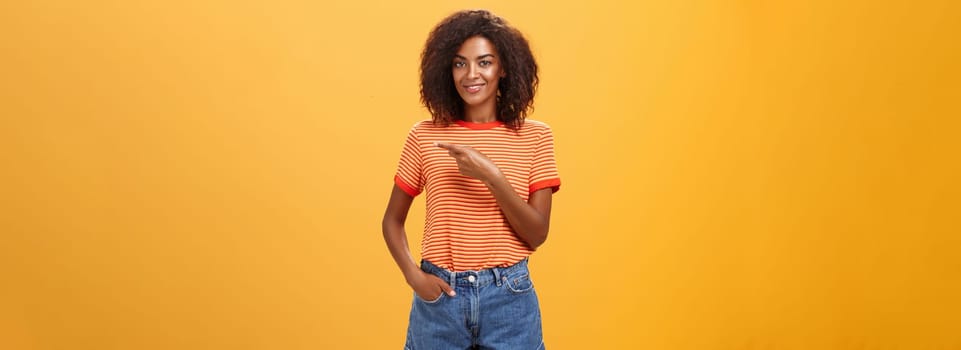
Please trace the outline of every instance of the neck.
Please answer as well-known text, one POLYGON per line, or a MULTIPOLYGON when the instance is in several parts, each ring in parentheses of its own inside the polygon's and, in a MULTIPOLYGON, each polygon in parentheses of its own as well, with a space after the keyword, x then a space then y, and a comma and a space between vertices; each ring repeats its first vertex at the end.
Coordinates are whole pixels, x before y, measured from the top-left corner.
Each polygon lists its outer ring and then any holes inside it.
POLYGON ((465 106, 464 111, 464 120, 468 122, 477 123, 484 123, 496 121, 496 106, 494 103, 490 103, 479 106, 465 106))

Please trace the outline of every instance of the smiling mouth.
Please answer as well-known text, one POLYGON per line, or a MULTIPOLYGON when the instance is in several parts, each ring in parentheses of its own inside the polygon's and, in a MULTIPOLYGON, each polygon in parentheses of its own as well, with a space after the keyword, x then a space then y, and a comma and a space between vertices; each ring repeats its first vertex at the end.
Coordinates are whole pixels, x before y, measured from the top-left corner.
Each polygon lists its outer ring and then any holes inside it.
POLYGON ((476 93, 480 91, 481 89, 485 84, 476 84, 474 85, 466 85, 464 86, 465 90, 469 93, 476 93))

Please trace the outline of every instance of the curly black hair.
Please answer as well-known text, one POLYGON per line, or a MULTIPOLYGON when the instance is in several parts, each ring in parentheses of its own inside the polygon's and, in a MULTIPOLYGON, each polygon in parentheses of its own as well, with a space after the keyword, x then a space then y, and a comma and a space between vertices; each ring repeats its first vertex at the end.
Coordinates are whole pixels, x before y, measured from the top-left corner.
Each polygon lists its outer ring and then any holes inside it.
POLYGON ((439 23, 430 33, 421 56, 420 76, 421 80, 420 85, 421 101, 430 113, 435 124, 447 125, 462 117, 464 110, 464 103, 455 88, 452 71, 453 60, 460 46, 469 38, 479 36, 486 38, 494 45, 501 58, 502 66, 507 75, 498 83, 498 94, 496 103, 497 119, 513 130, 520 128, 529 112, 533 110, 533 100, 538 84, 538 67, 529 46, 528 42, 519 30, 511 26, 503 19, 485 10, 464 10, 452 14, 439 23))

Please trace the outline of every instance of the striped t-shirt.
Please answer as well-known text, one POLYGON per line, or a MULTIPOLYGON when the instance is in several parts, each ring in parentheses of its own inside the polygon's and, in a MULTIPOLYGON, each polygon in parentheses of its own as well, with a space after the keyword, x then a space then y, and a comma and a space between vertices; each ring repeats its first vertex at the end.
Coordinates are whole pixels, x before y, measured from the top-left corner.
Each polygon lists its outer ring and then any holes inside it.
POLYGON ((446 127, 434 125, 430 120, 416 123, 409 133, 404 146, 394 182, 412 197, 426 191, 426 216, 421 257, 438 266, 454 271, 462 271, 509 266, 529 256, 534 251, 515 234, 490 191, 481 181, 460 174, 455 159, 449 155, 447 150, 435 146, 433 142, 445 142, 470 146, 487 156, 496 164, 520 197, 526 202, 532 192, 546 188, 559 189, 560 183, 555 161, 552 131, 547 124, 527 119, 517 132, 508 128, 501 122, 477 123, 458 121, 446 127))

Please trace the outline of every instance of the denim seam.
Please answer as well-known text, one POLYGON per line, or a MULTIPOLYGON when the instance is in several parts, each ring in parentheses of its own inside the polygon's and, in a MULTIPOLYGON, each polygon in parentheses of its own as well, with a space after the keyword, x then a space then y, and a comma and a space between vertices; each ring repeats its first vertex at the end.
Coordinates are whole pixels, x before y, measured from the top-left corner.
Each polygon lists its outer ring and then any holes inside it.
POLYGON ((533 282, 530 278, 529 274, 524 274, 512 280, 506 277, 505 276, 505 281, 509 290, 514 293, 526 293, 534 288, 533 282), (523 289, 518 289, 514 282, 518 279, 526 278, 530 283, 530 287, 523 289))
POLYGON ((439 302, 444 296, 445 293, 443 292, 436 298, 433 300, 426 300, 422 298, 418 295, 417 296, 415 291, 415 296, 422 302, 426 304, 435 304, 439 302))

